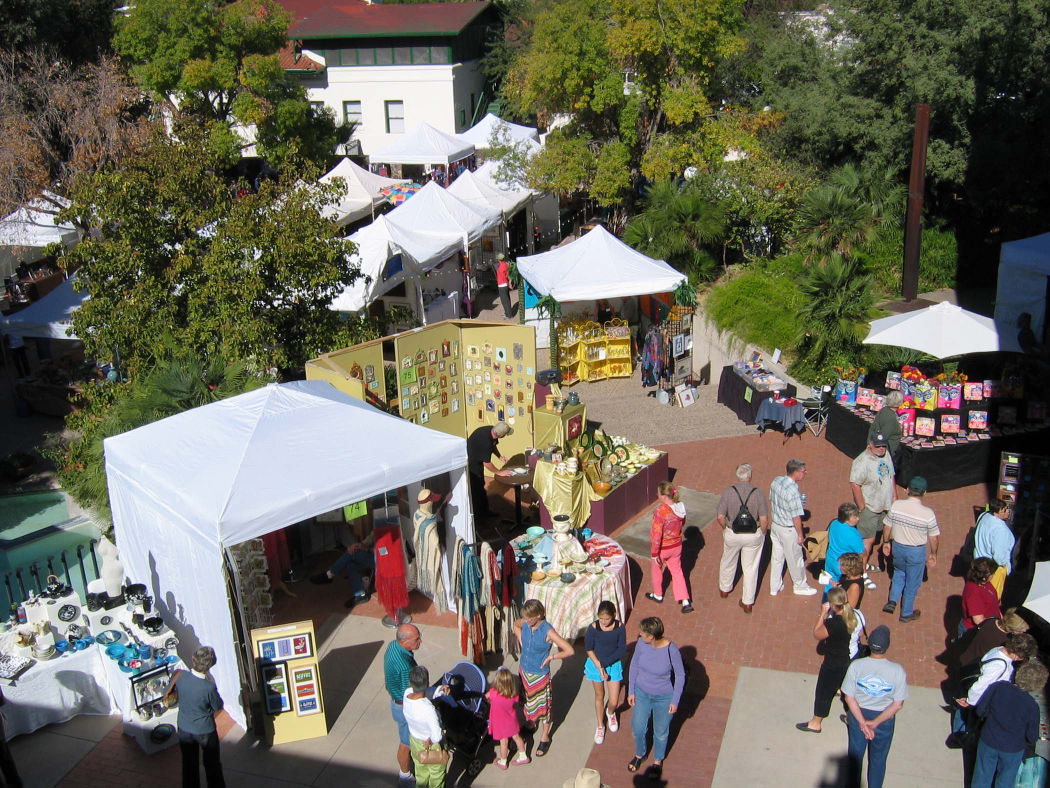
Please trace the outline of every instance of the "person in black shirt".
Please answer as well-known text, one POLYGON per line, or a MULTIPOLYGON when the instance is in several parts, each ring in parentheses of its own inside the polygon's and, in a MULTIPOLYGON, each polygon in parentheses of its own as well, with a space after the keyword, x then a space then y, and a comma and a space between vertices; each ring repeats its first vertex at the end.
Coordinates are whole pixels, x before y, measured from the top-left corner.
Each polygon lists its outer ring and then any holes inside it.
POLYGON ((814 716, 810 721, 797 723, 795 727, 801 731, 817 733, 821 732, 822 722, 829 715, 832 703, 850 664, 849 649, 852 633, 859 624, 857 617, 847 601, 845 591, 839 587, 832 587, 828 593, 828 601, 822 605, 820 616, 813 630, 813 637, 824 644, 824 658, 819 671, 815 690, 814 705, 814 716))
POLYGON ((483 426, 475 429, 467 439, 467 454, 469 481, 473 510, 476 517, 489 517, 493 516, 485 489, 484 470, 487 468, 495 474, 500 474, 490 459, 495 456, 505 463, 506 459, 498 450, 498 440, 511 434, 514 430, 505 422, 499 422, 492 426, 483 426))

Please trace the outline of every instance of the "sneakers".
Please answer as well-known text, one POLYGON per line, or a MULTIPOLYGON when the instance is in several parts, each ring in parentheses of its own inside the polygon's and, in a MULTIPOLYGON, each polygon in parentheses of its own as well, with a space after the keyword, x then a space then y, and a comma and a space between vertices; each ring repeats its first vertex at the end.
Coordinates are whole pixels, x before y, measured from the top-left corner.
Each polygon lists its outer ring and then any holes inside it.
POLYGON ((512 761, 513 765, 524 765, 529 764, 531 760, 524 751, 519 751, 512 761))
POLYGON ((648 591, 645 595, 646 598, 651 600, 659 604, 664 600, 662 596, 659 597, 654 594, 648 591))
POLYGON ((310 582, 317 585, 323 585, 332 583, 333 579, 328 576, 327 572, 321 572, 310 577, 310 582))
POLYGON ((807 585, 803 588, 793 588, 793 593, 796 595, 805 596, 809 596, 816 595, 819 591, 815 588, 811 587, 807 585))
POLYGON ((883 613, 892 614, 896 612, 897 602, 893 601, 889 601, 882 609, 883 613))
POLYGON ((607 710, 606 717, 609 731, 613 733, 617 732, 619 727, 617 718, 614 712, 610 714, 607 710))
POLYGON ((869 590, 873 590, 877 588, 877 586, 866 574, 863 576, 863 580, 865 588, 869 590))
POLYGON ((907 616, 902 615, 899 619, 900 623, 909 623, 914 621, 920 618, 921 614, 920 610, 914 610, 912 614, 907 616))
POLYGON ((368 594, 362 594, 360 595, 355 595, 344 603, 346 608, 351 609, 362 603, 369 601, 370 597, 368 594))
POLYGON ((866 572, 878 573, 884 571, 877 565, 869 564, 865 566, 866 572))
POLYGON ((603 743, 605 738, 605 728, 601 726, 597 726, 595 731, 594 738, 594 742, 599 745, 603 743))
POLYGON ((694 608, 689 602, 685 602, 685 603, 681 605, 681 613, 686 614, 694 612, 694 608))
POLYGON ((497 756, 493 762, 499 769, 503 770, 507 770, 509 767, 508 763, 508 759, 500 758, 497 756))

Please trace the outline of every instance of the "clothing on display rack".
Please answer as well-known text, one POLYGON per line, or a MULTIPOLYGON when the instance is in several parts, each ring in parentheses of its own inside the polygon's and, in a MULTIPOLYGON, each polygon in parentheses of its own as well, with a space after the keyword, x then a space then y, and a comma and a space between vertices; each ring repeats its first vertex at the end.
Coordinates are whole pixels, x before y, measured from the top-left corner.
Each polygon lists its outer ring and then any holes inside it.
POLYGON ((400 524, 375 526, 375 551, 376 565, 375 586, 379 600, 390 617, 396 619, 398 610, 408 606, 407 569, 400 524))

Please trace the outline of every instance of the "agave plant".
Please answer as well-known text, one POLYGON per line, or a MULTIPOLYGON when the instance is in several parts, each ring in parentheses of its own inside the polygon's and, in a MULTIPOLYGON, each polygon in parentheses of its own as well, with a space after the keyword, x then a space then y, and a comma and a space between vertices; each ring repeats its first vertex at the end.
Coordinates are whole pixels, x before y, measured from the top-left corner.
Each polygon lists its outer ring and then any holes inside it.
POLYGON ((877 314, 869 275, 865 272, 863 260, 832 255, 821 262, 809 267, 798 285, 805 299, 798 316, 800 328, 795 344, 801 354, 818 365, 830 358, 853 358, 859 354, 863 337, 867 334, 870 322, 877 314))

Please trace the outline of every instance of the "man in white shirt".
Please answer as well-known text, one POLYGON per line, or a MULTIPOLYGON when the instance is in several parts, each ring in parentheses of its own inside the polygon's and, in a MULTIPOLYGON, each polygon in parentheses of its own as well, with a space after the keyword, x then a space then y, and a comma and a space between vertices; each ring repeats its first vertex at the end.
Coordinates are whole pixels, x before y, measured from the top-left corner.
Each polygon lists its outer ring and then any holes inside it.
POLYGON ((886 513, 896 497, 895 471, 892 459, 888 453, 888 440, 884 434, 877 433, 871 436, 867 448, 852 462, 849 481, 854 501, 860 511, 860 519, 857 527, 863 539, 865 551, 866 572, 881 572, 878 556, 873 550, 882 532, 886 513))
POLYGON ((922 615, 915 607, 915 600, 923 579, 924 570, 928 562, 931 569, 936 566, 939 531, 936 515, 933 510, 921 503, 928 487, 924 477, 916 476, 909 482, 908 498, 893 501, 885 520, 882 551, 888 558, 892 557, 894 571, 888 601, 882 611, 892 614, 901 602, 900 622, 907 623, 916 620, 922 615))
POLYGON ((790 459, 786 466, 786 475, 777 477, 771 483, 769 497, 773 524, 771 530, 772 551, 770 567, 770 594, 775 597, 783 588, 783 571, 785 562, 793 583, 793 594, 806 596, 817 594, 817 590, 808 584, 805 574, 805 563, 801 547, 804 538, 801 519, 804 514, 798 483, 806 476, 806 463, 797 459, 790 459))

